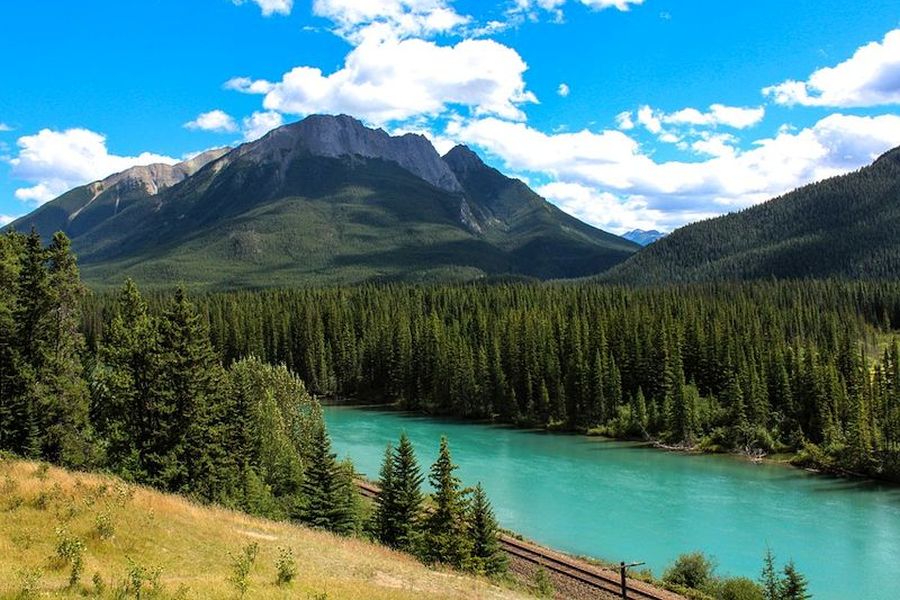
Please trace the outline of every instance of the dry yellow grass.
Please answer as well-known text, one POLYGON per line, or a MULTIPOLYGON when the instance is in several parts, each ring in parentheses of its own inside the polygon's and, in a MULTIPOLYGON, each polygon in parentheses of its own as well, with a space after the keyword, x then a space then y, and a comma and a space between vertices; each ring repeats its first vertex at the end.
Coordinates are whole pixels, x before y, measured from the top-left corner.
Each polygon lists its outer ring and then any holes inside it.
POLYGON ((238 593, 228 580, 233 571, 229 553, 237 555, 246 544, 257 542, 259 549, 245 597, 260 598, 396 599, 453 598, 518 598, 517 592, 495 586, 486 580, 428 569, 410 557, 361 540, 343 538, 299 526, 260 519, 227 510, 196 505, 180 497, 126 485, 114 478, 91 474, 74 473, 25 461, 0 460, 0 598, 17 598, 27 585, 25 580, 38 574, 35 597, 77 597, 95 595, 94 574, 98 573, 106 588, 101 597, 112 597, 127 577, 131 561, 147 569, 159 569, 162 597, 208 598, 236 598, 238 593), (70 566, 53 560, 61 530, 85 543, 83 574, 77 587, 68 588, 70 566), (286 586, 276 586, 276 561, 281 547, 292 549, 297 569, 296 579, 286 586), (113 535, 104 540, 98 533, 97 518, 106 513, 112 525, 113 535))

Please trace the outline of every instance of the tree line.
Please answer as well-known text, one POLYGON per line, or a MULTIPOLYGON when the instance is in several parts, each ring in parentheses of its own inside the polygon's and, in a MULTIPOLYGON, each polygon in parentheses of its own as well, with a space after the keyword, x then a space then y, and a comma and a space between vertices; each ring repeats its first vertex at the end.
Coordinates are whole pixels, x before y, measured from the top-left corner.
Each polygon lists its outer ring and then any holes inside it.
MULTIPOLYGON (((805 281, 707 284, 634 289, 593 284, 391 285, 275 291, 246 291, 203 295, 196 299, 214 345, 227 364, 249 355, 289 366, 316 394, 375 402, 393 402, 406 409, 517 424, 653 440, 673 446, 758 453, 792 451, 809 464, 891 478, 900 477, 900 354, 894 332, 900 323, 900 284, 887 282, 805 281)), ((113 299, 101 294, 85 304, 85 334, 91 345, 102 339, 113 299)), ((150 302, 160 312, 168 297, 161 294, 150 302)))

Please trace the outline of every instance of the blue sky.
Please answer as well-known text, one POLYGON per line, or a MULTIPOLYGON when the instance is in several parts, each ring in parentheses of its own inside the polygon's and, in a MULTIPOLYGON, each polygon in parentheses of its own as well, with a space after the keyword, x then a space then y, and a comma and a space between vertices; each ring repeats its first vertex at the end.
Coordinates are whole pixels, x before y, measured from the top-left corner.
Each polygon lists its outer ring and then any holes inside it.
POLYGON ((560 207, 594 224, 619 233, 636 227, 668 230, 694 220, 748 206, 808 182, 858 168, 900 142, 900 5, 895 1, 778 0, 727 3, 698 0, 314 0, 163 0, 123 2, 117 0, 45 1, 0 4, 0 51, 5 58, 0 96, 0 223, 25 213, 63 191, 139 163, 176 161, 208 148, 237 144, 311 113, 348 113, 394 133, 413 131, 429 136, 441 152, 460 142, 474 147, 492 166, 522 178, 560 207))

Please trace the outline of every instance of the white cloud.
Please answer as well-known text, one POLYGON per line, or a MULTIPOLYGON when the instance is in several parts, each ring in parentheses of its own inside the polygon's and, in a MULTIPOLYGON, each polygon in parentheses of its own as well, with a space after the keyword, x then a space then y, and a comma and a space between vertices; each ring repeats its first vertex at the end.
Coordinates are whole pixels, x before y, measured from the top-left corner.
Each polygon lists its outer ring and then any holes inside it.
POLYGON ((652 229, 667 221, 667 216, 660 211, 649 208, 645 199, 638 196, 622 197, 587 186, 575 183, 554 182, 535 189, 538 193, 552 202, 566 212, 580 219, 614 233, 621 234, 634 229, 652 229))
POLYGON ((442 46, 430 41, 418 39, 383 39, 367 38, 346 56, 344 68, 327 75, 317 68, 305 66, 295 67, 275 83, 245 78, 232 79, 226 86, 246 93, 265 94, 263 105, 266 110, 299 115, 318 113, 347 113, 377 124, 425 115, 434 116, 445 112, 450 105, 463 105, 477 115, 495 115, 514 120, 525 119, 519 105, 537 101, 534 95, 526 90, 523 74, 528 67, 515 50, 491 40, 464 40, 453 46, 442 46))
MULTIPOLYGON (((250 0, 259 6, 263 15, 267 17, 275 14, 288 15, 291 13, 293 6, 293 0, 250 0)), ((239 5, 243 4, 246 0, 233 0, 234 4, 239 5)))
POLYGON ((446 0, 370 0, 363 2, 356 0, 313 0, 313 13, 334 22, 338 34, 356 43, 360 43, 365 39, 374 37, 382 40, 386 38, 426 37, 436 34, 449 32, 471 21, 470 17, 461 15, 451 8, 446 0))
POLYGON ((0 123, 0 132, 6 132, 13 131, 13 128, 5 123, 1 122, 0 123))
MULTIPOLYGON (((562 8, 567 2, 567 0, 515 0, 510 13, 515 14, 527 15, 531 19, 537 19, 536 11, 541 10, 546 11, 552 14, 556 19, 561 20, 563 16, 562 8)), ((615 8, 620 11, 629 11, 632 5, 637 6, 643 4, 643 0, 572 0, 593 10, 602 10, 610 8, 615 8)))
POLYGON ((248 142, 253 141, 260 138, 273 129, 282 126, 284 122, 282 115, 280 113, 272 111, 254 112, 251 116, 243 118, 243 124, 244 140, 248 142))
POLYGON ((233 117, 221 110, 217 109, 199 115, 196 119, 185 124, 184 126, 189 129, 221 133, 233 133, 237 131, 238 127, 233 117))
MULTIPOLYGON (((692 162, 658 162, 644 152, 636 141, 621 131, 581 132, 550 135, 536 130, 523 123, 512 123, 493 118, 451 123, 447 134, 462 141, 480 146, 497 156, 512 170, 541 173, 558 183, 574 184, 627 199, 627 208, 639 216, 629 223, 668 229, 698 218, 742 208, 768 199, 810 182, 848 172, 869 163, 880 154, 900 143, 900 115, 866 117, 832 114, 811 127, 794 132, 782 131, 774 137, 756 141, 750 150, 740 151, 729 145, 730 138, 710 135, 692 148, 696 151, 711 154, 713 158, 692 162)), ((604 221, 595 212, 579 209, 584 217, 601 226, 618 227, 616 220, 604 221)), ((557 190, 570 188, 553 188, 560 197, 569 198, 570 206, 583 206, 585 196, 564 196, 557 190)))
POLYGON ((772 97, 777 104, 792 105, 846 107, 867 107, 900 103, 900 29, 894 29, 886 34, 882 42, 873 42, 859 48, 851 58, 835 66, 822 68, 812 73, 807 81, 790 80, 763 89, 763 94, 772 97))
POLYGON ((0 227, 2 227, 10 223, 18 218, 19 217, 1 214, 0 215, 0 227))
POLYGON ((45 129, 34 135, 20 137, 17 142, 19 149, 18 155, 10 160, 13 178, 29 182, 33 186, 17 189, 14 195, 23 202, 43 203, 74 187, 97 180, 136 165, 159 163, 176 164, 178 159, 146 152, 136 156, 120 156, 108 153, 105 136, 86 129, 76 128, 63 131, 45 129))
POLYGON ((570 87, 566 83, 562 83, 558 86, 557 93, 558 95, 565 98, 570 94, 570 87))
POLYGON ((674 126, 714 127, 723 126, 738 129, 745 129, 753 126, 761 122, 765 116, 765 107, 737 107, 720 104, 712 104, 706 112, 690 107, 668 113, 643 105, 638 112, 638 121, 652 133, 661 133, 664 124, 674 126))
POLYGON ((618 114, 615 119, 617 127, 622 130, 626 131, 634 129, 635 125, 633 119, 633 115, 631 111, 625 111, 618 114))

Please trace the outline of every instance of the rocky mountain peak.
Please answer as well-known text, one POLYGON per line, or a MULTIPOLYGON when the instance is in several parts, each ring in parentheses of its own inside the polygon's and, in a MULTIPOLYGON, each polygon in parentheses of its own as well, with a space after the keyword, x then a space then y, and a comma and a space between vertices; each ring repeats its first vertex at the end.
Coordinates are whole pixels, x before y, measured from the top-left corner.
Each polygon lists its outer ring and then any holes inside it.
POLYGON ((262 160, 276 160, 285 165, 296 156, 303 153, 332 158, 347 156, 358 156, 394 162, 422 179, 443 190, 461 193, 462 188, 453 173, 425 136, 410 134, 392 136, 381 129, 370 129, 355 118, 345 115, 311 115, 301 121, 275 129, 259 140, 242 147, 240 154, 262 160))
POLYGON ((488 167, 485 164, 477 154, 465 145, 457 145, 446 154, 444 155, 443 160, 458 177, 465 173, 483 169, 488 167))
POLYGON ((161 190, 172 186, 191 176, 207 164, 227 154, 231 149, 226 147, 207 151, 197 155, 190 159, 174 165, 161 163, 136 166, 110 176, 98 182, 91 184, 92 190, 95 194, 118 187, 122 192, 142 188, 150 195, 155 195, 161 190))

